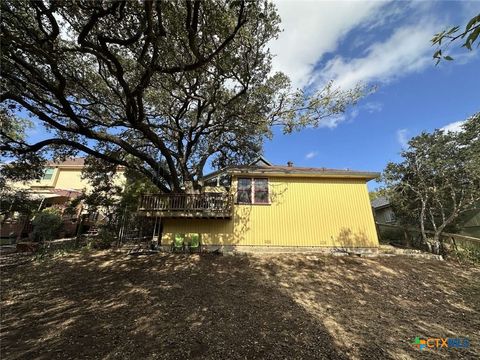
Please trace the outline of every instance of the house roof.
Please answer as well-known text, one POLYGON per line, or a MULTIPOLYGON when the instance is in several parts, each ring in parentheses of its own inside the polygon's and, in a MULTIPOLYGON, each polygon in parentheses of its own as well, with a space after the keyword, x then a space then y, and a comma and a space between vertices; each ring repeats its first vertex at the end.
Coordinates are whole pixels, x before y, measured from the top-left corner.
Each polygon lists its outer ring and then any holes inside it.
POLYGON ((251 164, 250 162, 250 166, 255 166, 253 165, 260 166, 272 166, 272 163, 268 161, 265 157, 261 156, 258 156, 251 164))
POLYGON ((64 161, 49 161, 47 162, 47 166, 57 166, 55 167, 64 166, 70 166, 83 167, 85 163, 85 158, 79 157, 77 158, 71 158, 67 159, 64 161))
POLYGON ((390 204, 390 203, 387 197, 383 196, 381 196, 371 201, 371 206, 376 209, 389 206, 390 204))
POLYGON ((38 199, 38 200, 42 199, 55 198, 65 198, 74 199, 78 197, 82 194, 81 191, 76 190, 72 189, 33 189, 33 190, 30 194, 30 196, 34 199, 38 199))
POLYGON ((270 175, 300 177, 328 177, 347 178, 351 177, 356 178, 360 178, 370 180, 377 178, 380 174, 376 172, 359 171, 347 169, 316 168, 312 167, 281 166, 277 165, 265 166, 251 165, 247 165, 243 166, 238 166, 230 167, 210 173, 203 177, 203 180, 208 180, 225 173, 231 174, 270 175))

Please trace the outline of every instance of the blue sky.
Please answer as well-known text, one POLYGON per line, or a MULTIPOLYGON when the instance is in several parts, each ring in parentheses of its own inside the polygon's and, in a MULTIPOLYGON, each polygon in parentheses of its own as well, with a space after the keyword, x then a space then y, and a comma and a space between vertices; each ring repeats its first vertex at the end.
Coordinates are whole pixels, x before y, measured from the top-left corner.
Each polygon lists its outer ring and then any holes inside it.
MULTIPOLYGON (((265 157, 276 164, 285 164, 289 159, 299 166, 312 166, 382 171, 388 161, 399 161, 399 153, 409 138, 425 130, 431 131, 465 119, 480 109, 480 51, 466 52, 457 44, 450 49, 456 61, 435 65, 431 57, 434 50, 429 41, 435 33, 449 26, 466 23, 467 19, 480 12, 480 1, 342 1, 338 2, 314 1, 277 1, 284 31, 278 40, 272 44, 272 52, 276 54, 274 68, 287 73, 296 86, 319 88, 330 78, 346 89, 358 82, 379 85, 376 93, 364 99, 344 116, 334 121, 326 121, 322 127, 315 129, 307 129, 292 135, 275 134, 274 139, 265 145, 265 157)), ((371 181, 369 186, 372 190, 378 185, 371 181)))

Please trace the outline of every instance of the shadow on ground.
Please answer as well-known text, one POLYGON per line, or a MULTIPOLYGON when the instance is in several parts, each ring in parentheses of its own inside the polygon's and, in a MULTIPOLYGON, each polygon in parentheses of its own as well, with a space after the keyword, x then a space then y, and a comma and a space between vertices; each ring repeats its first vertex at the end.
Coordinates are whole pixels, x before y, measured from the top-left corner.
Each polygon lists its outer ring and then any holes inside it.
POLYGON ((185 358, 242 359, 264 358, 321 359, 363 358, 369 359, 435 357, 473 358, 479 355, 479 308, 480 290, 478 269, 466 269, 439 261, 395 257, 378 259, 337 258, 301 255, 266 256, 164 255, 130 258, 118 253, 102 252, 86 255, 71 255, 42 262, 19 265, 2 270, 1 359, 60 359, 71 358, 134 359, 181 359, 185 358), (412 348, 410 341, 414 336, 435 337, 458 336, 470 338, 472 346, 468 349, 421 352, 412 348))

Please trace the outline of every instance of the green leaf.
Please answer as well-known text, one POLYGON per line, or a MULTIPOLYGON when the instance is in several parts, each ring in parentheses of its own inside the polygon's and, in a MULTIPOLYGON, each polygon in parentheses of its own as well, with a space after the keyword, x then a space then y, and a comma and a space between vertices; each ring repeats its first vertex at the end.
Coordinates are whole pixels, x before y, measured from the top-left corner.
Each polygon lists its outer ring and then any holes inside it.
POLYGON ((466 47, 467 49, 471 51, 472 49, 471 45, 467 39, 467 42, 463 45, 462 46, 462 47, 466 47))
POLYGON ((446 60, 450 61, 454 60, 452 57, 447 55, 447 56, 442 57, 446 60))
POLYGON ((480 22, 480 14, 478 14, 478 15, 472 18, 466 26, 465 31, 466 32, 468 32, 473 25, 478 22, 480 22))
POLYGON ((468 43, 470 47, 467 46, 467 49, 468 47, 470 51, 471 50, 471 46, 477 39, 480 34, 480 27, 477 27, 467 38, 466 43, 468 43))

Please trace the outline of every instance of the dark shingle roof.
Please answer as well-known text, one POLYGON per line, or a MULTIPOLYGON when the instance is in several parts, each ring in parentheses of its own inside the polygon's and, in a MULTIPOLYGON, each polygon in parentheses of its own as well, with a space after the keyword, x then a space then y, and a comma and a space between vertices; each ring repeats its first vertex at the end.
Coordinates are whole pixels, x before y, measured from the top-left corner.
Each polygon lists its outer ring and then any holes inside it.
POLYGON ((387 206, 391 205, 390 204, 389 200, 385 196, 381 196, 371 201, 371 206, 374 208, 379 208, 387 206))

